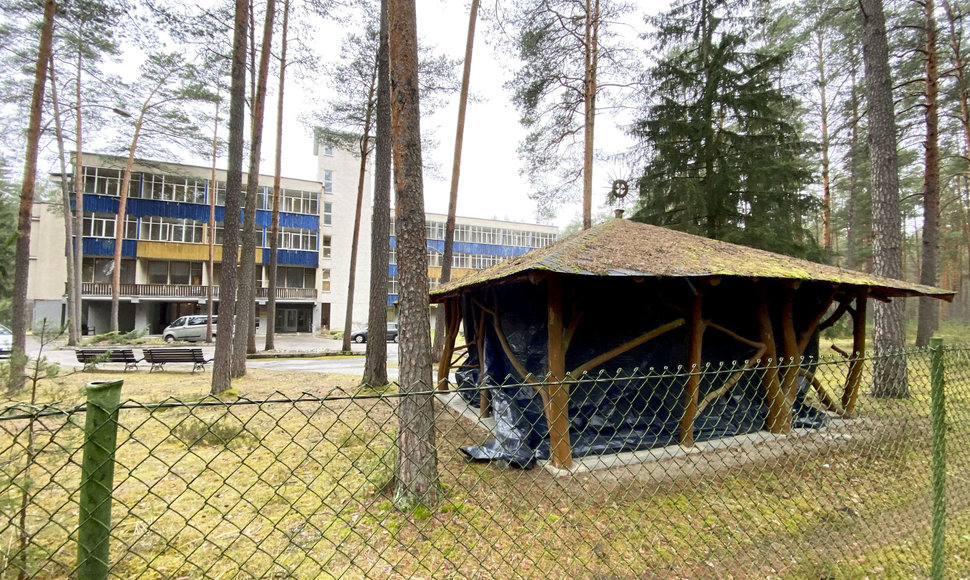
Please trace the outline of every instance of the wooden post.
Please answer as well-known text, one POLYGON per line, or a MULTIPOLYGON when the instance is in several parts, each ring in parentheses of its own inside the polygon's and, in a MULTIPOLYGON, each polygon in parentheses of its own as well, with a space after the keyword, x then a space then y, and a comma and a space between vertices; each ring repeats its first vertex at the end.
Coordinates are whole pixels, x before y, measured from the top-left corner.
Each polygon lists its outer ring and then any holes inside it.
POLYGON ((785 284, 783 293, 784 299, 781 316, 783 348, 783 361, 785 368, 782 377, 781 389, 783 396, 781 400, 782 405, 776 418, 776 427, 781 430, 772 432, 788 433, 791 429, 792 415, 792 409, 797 389, 797 379, 801 361, 801 356, 794 326, 794 287, 789 284, 785 284))
POLYGON ((460 308, 458 304, 458 297, 444 299, 444 309, 446 335, 444 341, 442 352, 438 367, 438 381, 437 385, 439 390, 448 390, 448 376, 451 366, 451 359, 454 353, 454 348, 460 323, 460 308))
POLYGON ((762 362, 763 369, 762 376, 762 384, 765 392, 766 402, 768 409, 766 421, 766 426, 771 433, 782 433, 781 416, 783 414, 784 400, 778 369, 779 363, 767 295, 766 281, 757 281, 760 298, 758 308, 758 315, 760 330, 760 341, 765 344, 765 358, 762 362))
POLYGON ((862 288, 855 297, 855 309, 850 311, 853 319, 853 345, 845 388, 842 399, 842 405, 846 418, 852 415, 857 398, 864 364, 863 359, 866 347, 866 339, 865 330, 868 289, 862 288))
POLYGON ((694 425, 698 409, 702 348, 702 338, 705 326, 702 317, 702 293, 699 289, 694 296, 691 312, 691 327, 688 346, 688 356, 687 367, 689 374, 685 387, 684 400, 684 413, 681 419, 680 430, 680 445, 691 447, 694 443, 694 425))
POLYGON ((547 314, 548 318, 548 370, 550 383, 547 388, 548 395, 543 399, 550 440, 550 456, 553 467, 569 469, 572 465, 569 431, 568 401, 569 397, 568 386, 563 383, 566 377, 563 334, 562 281, 560 276, 549 276, 548 281, 547 314))

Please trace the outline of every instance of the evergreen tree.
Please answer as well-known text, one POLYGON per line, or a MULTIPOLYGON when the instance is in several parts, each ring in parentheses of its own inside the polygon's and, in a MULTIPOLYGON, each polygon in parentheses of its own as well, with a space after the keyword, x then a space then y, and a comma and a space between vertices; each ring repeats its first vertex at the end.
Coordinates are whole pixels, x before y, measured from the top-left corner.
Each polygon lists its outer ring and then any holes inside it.
POLYGON ((748 36, 757 20, 735 16, 744 6, 719 0, 696 3, 680 2, 655 20, 658 61, 649 73, 649 105, 631 131, 648 152, 644 172, 639 181, 639 200, 634 219, 709 237, 804 257, 820 257, 820 250, 805 226, 805 217, 816 210, 818 202, 804 191, 812 176, 805 157, 811 147, 800 135, 798 126, 791 120, 797 103, 778 88, 775 76, 790 55, 749 45, 748 36))

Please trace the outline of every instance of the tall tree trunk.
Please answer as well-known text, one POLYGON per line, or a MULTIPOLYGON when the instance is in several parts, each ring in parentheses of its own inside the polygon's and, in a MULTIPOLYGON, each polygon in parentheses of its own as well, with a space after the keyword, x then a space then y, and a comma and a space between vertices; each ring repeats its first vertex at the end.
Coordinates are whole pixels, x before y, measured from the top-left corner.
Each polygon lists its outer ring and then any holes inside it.
POLYGON ((207 266, 208 276, 206 307, 207 314, 206 333, 206 342, 211 343, 213 339, 212 318, 214 314, 214 269, 215 263, 214 259, 215 231, 215 211, 218 187, 217 183, 216 164, 218 152, 218 140, 217 136, 219 121, 219 101, 217 101, 213 128, 212 149, 212 161, 209 196, 208 254, 207 266))
MULTIPOLYGON (((876 275, 902 280, 901 247, 901 221, 899 208, 896 136, 885 22, 882 0, 858 0, 863 23, 863 52, 868 103, 869 127, 868 140, 871 169, 871 185, 873 224, 873 271, 876 275)), ((904 397, 908 395, 908 387, 905 358, 898 356, 904 345, 903 302, 898 300, 890 303, 876 302, 874 306, 874 350, 882 356, 875 359, 872 394, 878 397, 904 397)))
POLYGON ((400 392, 404 395, 398 402, 398 453, 394 502, 399 509, 407 509, 415 505, 435 505, 441 496, 435 443, 434 400, 432 379, 425 221, 424 211, 418 75, 417 29, 414 0, 390 0, 388 16, 389 28, 392 129, 397 217, 396 222, 398 265, 400 280, 400 392))
MULTIPOLYGON (((439 284, 445 284, 451 280, 458 193, 464 128, 467 105, 475 32, 479 0, 472 0, 470 12, 458 113, 449 202, 439 284)), ((443 350, 446 330, 444 308, 439 305, 437 309, 433 351, 433 359, 440 359, 443 350)))
POLYGON ((827 79, 826 75, 823 31, 820 24, 816 32, 817 66, 820 100, 821 136, 822 188, 823 192, 822 209, 822 243, 824 251, 831 252, 833 246, 831 231, 831 198, 830 175, 829 146, 828 110, 827 93, 827 79))
POLYGON ((583 180, 583 230, 592 228, 591 214, 592 196, 594 128, 596 105, 598 56, 598 35, 600 12, 599 0, 586 0, 585 9, 586 18, 585 27, 584 60, 584 153, 583 180))
POLYGON ((275 12, 275 0, 267 0, 256 90, 253 99, 249 168, 244 216, 243 239, 240 259, 238 297, 239 303, 236 314, 237 332, 233 348, 232 361, 232 377, 240 377, 246 375, 246 351, 255 351, 255 322, 254 317, 255 297, 256 209, 263 121, 269 62, 275 12))
POLYGON ((233 45, 231 71, 228 154, 222 263, 220 285, 220 316, 224 322, 217 335, 212 377, 211 394, 217 395, 230 389, 233 341, 236 330, 234 319, 236 312, 236 269, 239 238, 239 221, 242 179, 245 93, 247 40, 248 0, 235 0, 233 45))
POLYGON ((286 62, 288 23, 288 17, 290 5, 290 0, 284 0, 281 44, 280 67, 278 91, 276 144, 272 218, 270 234, 270 263, 268 277, 267 323, 264 350, 275 350, 276 289, 277 283, 279 220, 279 208, 281 192, 281 159, 284 93, 286 62))
MULTIPOLYGON (((935 0, 926 0, 924 4, 925 16, 926 57, 925 118, 926 130, 924 176, 923 205, 924 210, 921 270, 919 279, 921 284, 936 286, 938 282, 938 263, 940 220, 938 120, 938 71, 937 26, 935 18, 935 0)), ((919 300, 918 320, 916 340, 916 346, 928 346, 930 338, 939 327, 940 301, 923 295, 919 300)))
POLYGON ((48 62, 51 54, 53 29, 56 6, 54 0, 46 0, 36 62, 26 139, 26 150, 18 217, 18 230, 11 309, 13 338, 8 390, 12 392, 23 388, 26 359, 26 336, 28 325, 26 305, 30 259, 30 242, 32 209, 34 197, 38 154, 48 62))
POLYGON ((76 62, 75 97, 76 149, 74 163, 74 178, 75 200, 74 229, 76 237, 74 247, 75 275, 75 310, 74 317, 78 320, 79 329, 82 321, 83 279, 83 206, 84 177, 83 172, 83 153, 81 95, 82 63, 82 51, 79 45, 76 62))
MULTIPOLYGON (((391 122, 387 0, 381 0, 380 32, 378 55, 378 78, 377 82, 375 152, 375 171, 371 239, 371 284, 369 301, 368 328, 385 328, 387 320, 390 200, 391 160, 391 122)), ((381 341, 368 341, 366 345, 365 365, 362 384, 381 387, 387 383, 387 346, 381 341)))
POLYGON ((845 268, 854 269, 860 267, 857 261, 858 251, 858 206, 859 202, 858 179, 859 125, 860 120, 859 111, 859 93, 856 75, 856 60, 852 57, 851 64, 851 94, 850 99, 851 117, 850 121, 851 129, 849 148, 849 187, 847 207, 847 215, 846 261, 845 268))
POLYGON ((79 321, 74 317, 76 294, 76 282, 73 246, 73 221, 71 212, 69 184, 66 180, 67 172, 67 166, 63 132, 60 120, 60 105, 58 97, 53 55, 50 56, 49 63, 49 76, 51 84, 51 97, 61 177, 60 184, 65 233, 66 282, 66 310, 68 318, 68 346, 76 346, 79 338, 79 321))
POLYGON ((112 283, 112 295, 110 315, 110 331, 115 332, 119 331, 119 312, 122 252, 126 218, 126 208, 131 177, 138 142, 145 115, 145 107, 139 113, 122 176, 115 230, 115 244, 113 256, 112 283))
MULTIPOLYGON (((367 161, 370 147, 369 142, 369 137, 373 115, 373 109, 370 104, 373 100, 376 87, 377 65, 375 54, 375 64, 368 93, 363 134, 360 138, 359 145, 360 160, 354 224, 351 242, 351 252, 349 264, 348 287, 342 343, 342 351, 350 351, 356 278, 357 260, 360 227, 367 161)), ((369 342, 376 341, 387 346, 384 337, 384 327, 380 328, 371 328, 369 334, 369 342)))

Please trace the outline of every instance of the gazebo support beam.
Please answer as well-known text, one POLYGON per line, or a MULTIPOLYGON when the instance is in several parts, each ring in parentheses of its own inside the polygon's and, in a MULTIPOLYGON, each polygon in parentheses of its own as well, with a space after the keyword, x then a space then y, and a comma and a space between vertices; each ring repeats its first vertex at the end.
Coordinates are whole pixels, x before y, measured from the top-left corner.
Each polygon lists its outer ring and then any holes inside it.
POLYGON ((765 281, 759 281, 758 286, 759 294, 758 315, 760 339, 766 348, 765 357, 762 362, 762 385, 764 389, 768 411, 766 421, 766 426, 770 432, 775 433, 783 432, 781 417, 783 413, 784 400, 779 373, 777 350, 768 302, 768 294, 765 281))
POLYGON ((787 433, 791 430, 792 414, 792 409, 797 389, 797 378, 801 363, 801 352, 794 325, 794 294, 795 288, 791 285, 785 284, 784 293, 784 299, 781 316, 783 357, 784 369, 781 375, 782 398, 780 411, 776 416, 776 427, 781 429, 780 433, 787 433))
POLYGON ((565 361, 562 281, 560 276, 550 276, 547 280, 548 287, 547 306, 548 356, 548 383, 541 391, 547 394, 543 399, 550 440, 550 458, 553 466, 562 469, 568 469, 572 467, 568 409, 569 390, 567 385, 563 382, 566 378, 565 361))
POLYGON ((866 310, 868 293, 866 288, 861 288, 855 298, 855 309, 850 311, 853 319, 853 345, 844 393, 842 399, 842 406, 847 417, 852 415, 857 398, 863 370, 863 357, 865 353, 866 345, 865 325, 866 321, 866 310))
POLYGON ((447 298, 444 303, 444 311, 446 323, 446 334, 441 357, 439 361, 438 370, 438 381, 437 386, 439 390, 447 390, 449 385, 448 381, 448 377, 452 364, 452 358, 455 351, 455 344, 460 326, 460 311, 457 298, 447 298))
POLYGON ((699 388, 701 372, 702 340, 703 334, 706 324, 702 317, 703 294, 699 289, 694 296, 691 311, 691 323, 688 347, 688 358, 687 367, 689 374, 685 388, 684 411, 680 426, 680 444, 689 447, 694 445, 694 424, 698 412, 699 398, 699 388))

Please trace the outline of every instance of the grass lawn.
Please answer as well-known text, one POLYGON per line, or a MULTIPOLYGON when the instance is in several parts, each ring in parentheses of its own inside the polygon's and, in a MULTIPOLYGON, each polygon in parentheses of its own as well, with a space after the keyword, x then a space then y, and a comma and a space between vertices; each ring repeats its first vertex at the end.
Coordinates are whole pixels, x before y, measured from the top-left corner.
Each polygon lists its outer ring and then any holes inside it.
MULTIPOLYGON (((930 568, 930 456, 928 378, 924 359, 909 364, 911 397, 901 401, 872 400, 864 392, 858 405, 863 418, 840 431, 816 435, 823 444, 802 448, 794 438, 771 443, 779 454, 758 446, 664 459, 650 472, 631 466, 557 478, 542 469, 523 470, 466 460, 459 447, 486 442, 489 434, 438 404, 438 468, 446 499, 439 505, 399 512, 392 507, 396 398, 358 388, 355 377, 252 369, 234 384, 234 396, 250 399, 317 397, 311 400, 254 405, 150 407, 171 397, 185 402, 205 400, 211 374, 184 371, 79 373, 44 382, 39 400, 71 404, 81 401, 83 385, 93 380, 125 379, 122 398, 143 405, 120 411, 111 543, 112 575, 135 578, 324 578, 328 577, 509 578, 513 577, 634 578, 897 578, 928 577, 930 568)), ((0 578, 15 578, 22 563, 35 578, 69 578, 76 559, 75 530, 83 415, 42 418, 29 430, 26 420, 0 421, 0 578), (27 434, 33 433, 36 462, 25 473, 27 434), (19 516, 25 515, 28 551, 20 552, 19 516), (29 491, 31 508, 21 511, 23 487, 29 491)), ((955 377, 948 382, 950 428, 947 578, 970 577, 970 453, 964 449, 970 433, 970 379, 964 354, 947 361, 955 377)), ((837 388, 841 374, 823 375, 828 388, 837 388)))

